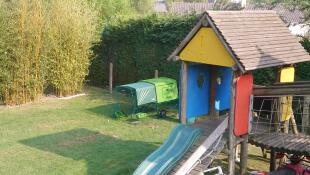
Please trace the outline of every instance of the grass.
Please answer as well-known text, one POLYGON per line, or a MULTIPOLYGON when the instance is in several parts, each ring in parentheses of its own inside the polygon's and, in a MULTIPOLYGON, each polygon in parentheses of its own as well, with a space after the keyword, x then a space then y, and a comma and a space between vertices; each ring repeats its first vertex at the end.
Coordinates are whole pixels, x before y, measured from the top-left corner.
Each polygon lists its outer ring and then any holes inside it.
MULTIPOLYGON (((177 123, 175 120, 169 120, 153 118, 146 118, 136 125, 127 120, 115 120, 111 118, 114 108, 114 101, 106 91, 96 88, 89 88, 87 96, 80 97, 69 100, 63 100, 51 98, 38 102, 16 107, 0 107, 0 174, 13 175, 56 175, 60 174, 65 175, 82 175, 105 174, 109 175, 124 174, 131 174, 141 161, 161 144, 168 135, 171 130, 177 123)), ((251 152, 256 153, 250 155, 254 161, 249 160, 249 169, 267 169, 265 160, 260 160, 259 150, 251 148, 251 152)), ((225 157, 220 156, 218 162, 223 165, 227 164, 225 157)))

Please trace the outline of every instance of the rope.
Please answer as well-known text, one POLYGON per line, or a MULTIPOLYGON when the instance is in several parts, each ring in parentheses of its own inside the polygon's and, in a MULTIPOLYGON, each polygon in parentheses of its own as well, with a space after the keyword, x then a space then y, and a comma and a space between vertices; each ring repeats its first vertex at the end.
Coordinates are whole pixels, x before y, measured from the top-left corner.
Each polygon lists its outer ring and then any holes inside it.
MULTIPOLYGON (((281 130, 287 132, 291 130, 300 132, 301 131, 306 131, 310 129, 309 123, 307 124, 300 122, 305 120, 305 117, 309 117, 310 113, 310 100, 305 100, 304 96, 280 96, 282 97, 276 96, 256 96, 254 97, 256 104, 259 97, 260 103, 256 107, 251 110, 253 113, 253 119, 251 123, 253 125, 251 133, 268 133, 277 132, 281 130), (275 128, 279 129, 276 132, 275 128)), ((302 134, 307 134, 306 132, 302 134)))

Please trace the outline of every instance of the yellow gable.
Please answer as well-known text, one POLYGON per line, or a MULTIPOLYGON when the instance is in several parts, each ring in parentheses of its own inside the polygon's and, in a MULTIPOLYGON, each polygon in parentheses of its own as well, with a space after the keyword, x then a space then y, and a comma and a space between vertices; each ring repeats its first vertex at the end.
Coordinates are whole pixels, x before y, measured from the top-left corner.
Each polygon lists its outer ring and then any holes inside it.
POLYGON ((228 67, 232 67, 235 63, 227 51, 224 46, 218 38, 215 33, 211 28, 203 27, 202 27, 196 34, 182 51, 179 56, 181 60, 200 63, 215 65, 228 67))

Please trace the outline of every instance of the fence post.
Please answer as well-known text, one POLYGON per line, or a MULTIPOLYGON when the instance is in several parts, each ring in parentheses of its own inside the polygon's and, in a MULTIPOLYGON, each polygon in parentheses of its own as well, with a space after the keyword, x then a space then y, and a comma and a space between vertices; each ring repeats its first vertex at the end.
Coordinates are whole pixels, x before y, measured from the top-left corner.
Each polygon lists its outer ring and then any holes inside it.
POLYGON ((157 78, 159 77, 159 73, 158 70, 155 70, 155 72, 154 77, 157 78))
POLYGON ((114 63, 110 62, 109 67, 109 90, 111 94, 113 90, 113 64, 114 63))

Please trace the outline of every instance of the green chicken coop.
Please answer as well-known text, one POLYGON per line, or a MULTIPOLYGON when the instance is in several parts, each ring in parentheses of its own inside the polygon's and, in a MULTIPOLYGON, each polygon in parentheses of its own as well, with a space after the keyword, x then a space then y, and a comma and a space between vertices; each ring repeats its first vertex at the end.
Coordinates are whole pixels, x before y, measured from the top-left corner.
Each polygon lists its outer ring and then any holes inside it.
POLYGON ((152 79, 142 80, 138 82, 119 86, 116 87, 114 93, 114 98, 117 102, 118 106, 115 113, 115 117, 130 116, 138 118, 141 118, 147 115, 148 112, 156 111, 162 118, 167 114, 165 109, 172 106, 176 106, 176 102, 178 98, 178 91, 177 84, 176 80, 169 78, 163 77, 159 77, 161 78, 156 78, 152 79))

